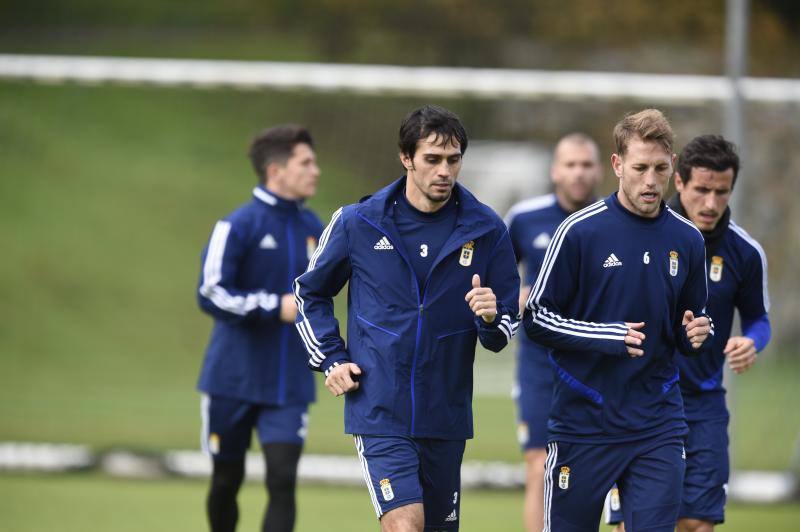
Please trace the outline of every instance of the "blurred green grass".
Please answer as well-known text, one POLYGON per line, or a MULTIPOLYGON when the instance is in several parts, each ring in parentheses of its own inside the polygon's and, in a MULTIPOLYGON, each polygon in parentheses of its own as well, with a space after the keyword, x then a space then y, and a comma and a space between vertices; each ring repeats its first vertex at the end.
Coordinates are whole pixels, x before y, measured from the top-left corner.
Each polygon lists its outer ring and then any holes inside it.
MULTIPOLYGON (((88 532, 96 530, 112 530, 119 532, 146 530, 193 531, 206 529, 204 509, 206 482, 197 480, 171 480, 146 481, 111 479, 96 475, 43 475, 0 475, 0 513, 3 517, 3 529, 18 532, 34 532, 56 530, 63 532, 88 532)), ((298 509, 297 532, 326 530, 356 532, 373 531, 377 527, 366 489, 301 485, 298 490, 298 509)), ((462 494, 461 530, 465 532, 490 530, 499 531, 522 530, 522 492, 467 490, 462 494)), ((725 532, 741 532, 757 530, 784 532, 795 530, 800 516, 800 504, 766 506, 730 504, 726 512, 725 532)), ((240 515, 239 530, 256 530, 259 526, 266 498, 263 488, 255 483, 246 483, 239 496, 240 515)))
MULTIPOLYGON (((316 133, 323 176, 319 195, 310 203, 325 220, 337 205, 354 201, 382 184, 367 177, 392 173, 395 120, 408 105, 406 100, 265 92, 208 91, 122 87, 51 86, 0 81, 0 244, 2 248, 0 302, 0 439, 86 443, 98 449, 120 446, 143 449, 196 448, 199 429, 199 399, 194 387, 211 321, 196 308, 194 297, 200 252, 216 219, 247 199, 254 180, 244 155, 249 136, 266 125, 286 121, 307 121, 316 133), (375 160, 387 160, 387 167, 376 166, 375 160), (364 137, 365 124, 375 130, 364 137)), ((780 358, 769 352, 751 372, 735 380, 734 459, 736 468, 786 469, 800 426, 795 393, 800 364, 790 352, 780 358)), ((475 438, 467 447, 467 459, 518 461, 513 408, 509 395, 513 354, 510 349, 499 355, 479 352, 476 370, 475 438)), ((322 391, 312 413, 308 452, 352 454, 352 440, 342 433, 341 402, 322 391)))

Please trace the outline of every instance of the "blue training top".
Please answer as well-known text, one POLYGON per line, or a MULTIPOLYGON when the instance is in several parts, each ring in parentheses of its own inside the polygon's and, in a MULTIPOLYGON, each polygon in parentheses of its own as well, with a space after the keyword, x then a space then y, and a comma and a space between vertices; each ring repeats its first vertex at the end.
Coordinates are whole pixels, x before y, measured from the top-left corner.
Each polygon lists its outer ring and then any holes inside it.
POLYGON ((690 356, 710 347, 714 331, 697 351, 691 347, 681 322, 685 310, 691 310, 697 318, 704 315, 707 295, 703 238, 695 226, 662 203, 660 214, 654 218, 638 217, 623 207, 615 194, 570 216, 560 225, 548 247, 544 261, 527 303, 523 321, 527 334, 534 340, 553 348, 551 359, 557 377, 548 427, 551 441, 598 443, 631 441, 662 435, 681 435, 687 432, 674 355, 676 348, 690 356), (624 340, 628 329, 624 322, 645 322, 644 356, 629 357, 624 340))
POLYGON ((280 301, 283 294, 291 293, 293 280, 304 271, 322 233, 322 224, 315 214, 298 202, 281 199, 260 186, 253 190, 253 199, 216 223, 209 242, 202 255, 203 266, 200 277, 197 295, 200 308, 214 317, 214 324, 197 388, 203 392, 269 405, 307 404, 313 401, 315 392, 313 374, 307 370, 305 349, 293 325, 280 321, 280 301))
POLYGON ((411 205, 406 198, 405 190, 401 190, 394 201, 394 221, 403 244, 421 287, 424 283, 431 267, 443 246, 455 228, 457 217, 457 209, 456 200, 451 197, 439 210, 431 213, 422 212, 411 205))
POLYGON ((692 421, 708 419, 723 419, 728 417, 722 380, 723 367, 725 362, 724 349, 731 333, 735 308, 739 310, 744 335, 754 339, 756 349, 760 351, 766 346, 770 336, 770 327, 768 318, 769 302, 767 287, 767 260, 763 249, 747 232, 732 221, 724 220, 720 221, 727 227, 721 236, 713 242, 706 239, 708 266, 708 312, 714 320, 716 334, 711 351, 693 359, 679 359, 681 377, 680 384, 687 418, 692 421))
MULTIPOLYGON (((558 204, 555 194, 547 194, 522 201, 512 206, 505 218, 518 263, 522 263, 524 271, 524 284, 531 287, 536 279, 548 245, 557 227, 570 214, 558 204)), ((548 348, 530 340, 525 334, 520 336, 517 358, 517 385, 528 384, 535 386, 539 383, 551 383, 553 374, 548 358, 548 348)))

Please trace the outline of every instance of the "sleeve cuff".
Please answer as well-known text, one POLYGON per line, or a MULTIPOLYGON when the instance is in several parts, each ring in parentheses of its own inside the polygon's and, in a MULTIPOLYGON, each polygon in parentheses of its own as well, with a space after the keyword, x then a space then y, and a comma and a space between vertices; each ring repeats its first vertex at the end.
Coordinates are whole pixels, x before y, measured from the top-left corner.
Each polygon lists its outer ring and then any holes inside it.
POLYGON ((325 376, 328 376, 331 370, 336 367, 350 361, 346 352, 342 351, 333 354, 325 358, 325 359, 320 366, 321 371, 323 372, 325 376))

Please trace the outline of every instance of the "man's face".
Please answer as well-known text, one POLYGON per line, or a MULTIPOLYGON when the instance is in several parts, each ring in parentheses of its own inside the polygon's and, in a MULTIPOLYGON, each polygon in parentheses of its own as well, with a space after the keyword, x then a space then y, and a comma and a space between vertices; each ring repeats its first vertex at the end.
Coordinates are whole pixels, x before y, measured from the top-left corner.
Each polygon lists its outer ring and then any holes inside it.
POLYGON ((726 210, 732 193, 734 172, 733 168, 729 168, 723 171, 719 171, 698 167, 692 167, 690 178, 686 183, 677 172, 675 178, 675 186, 680 195, 680 200, 690 220, 702 231, 708 231, 713 230, 726 210))
POLYGON ((620 180, 618 197, 623 206, 635 214, 645 217, 656 217, 660 211, 660 205, 669 180, 673 173, 675 155, 668 153, 658 142, 646 142, 637 137, 628 142, 627 152, 623 155, 613 154, 611 161, 615 173, 620 180))
POLYGON ((577 207, 585 205, 595 196, 595 190, 602 177, 602 173, 597 151, 593 143, 566 141, 559 144, 555 150, 553 163, 551 167, 551 177, 558 195, 571 206, 577 207))
POLYGON ((312 197, 316 192, 317 184, 320 171, 317 165, 315 152, 308 144, 302 143, 295 146, 291 155, 285 164, 273 163, 268 170, 270 174, 268 182, 269 188, 285 199, 294 200, 303 200, 312 197))
POLYGON ((407 193, 410 199, 419 198, 433 205, 442 205, 449 199, 461 168, 462 158, 459 141, 453 139, 446 145, 441 143, 441 138, 434 134, 430 134, 426 139, 418 141, 416 151, 412 159, 406 154, 401 154, 400 159, 407 171, 407 193))

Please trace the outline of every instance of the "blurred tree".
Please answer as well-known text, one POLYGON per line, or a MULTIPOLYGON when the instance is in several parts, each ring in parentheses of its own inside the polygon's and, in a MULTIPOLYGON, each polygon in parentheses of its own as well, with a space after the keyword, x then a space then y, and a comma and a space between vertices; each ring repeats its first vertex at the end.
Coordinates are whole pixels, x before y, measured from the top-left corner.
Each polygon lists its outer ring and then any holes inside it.
MULTIPOLYGON (((150 35, 190 31, 203 33, 219 50, 214 57, 243 57, 276 60, 299 58, 284 46, 274 46, 275 39, 306 42, 301 59, 321 61, 520 68, 588 69, 717 74, 723 73, 725 0, 676 0, 666 3, 629 0, 599 3, 594 0, 508 0, 499 3, 491 0, 409 0, 402 2, 365 2, 361 0, 230 0, 226 2, 165 0, 144 1, 64 0, 0 0, 0 31, 0 49, 40 51, 48 47, 58 53, 59 39, 31 40, 29 30, 56 32, 89 44, 94 40, 115 41, 123 30, 150 35), (245 45, 239 43, 245 34, 250 36, 245 45)), ((752 0, 750 63, 753 74, 775 76, 800 76, 800 63, 794 60, 800 51, 800 3, 790 0, 752 0)), ((143 38, 141 55, 155 53, 143 38)), ((170 47, 164 47, 156 48, 157 55, 170 54, 170 47)), ((185 48, 175 47, 176 54, 186 53, 189 43, 184 43, 185 48)), ((74 41, 68 51, 75 53, 74 41)))

